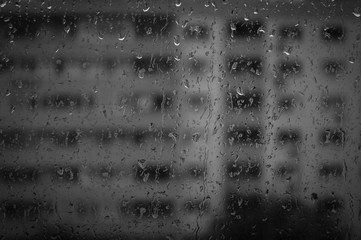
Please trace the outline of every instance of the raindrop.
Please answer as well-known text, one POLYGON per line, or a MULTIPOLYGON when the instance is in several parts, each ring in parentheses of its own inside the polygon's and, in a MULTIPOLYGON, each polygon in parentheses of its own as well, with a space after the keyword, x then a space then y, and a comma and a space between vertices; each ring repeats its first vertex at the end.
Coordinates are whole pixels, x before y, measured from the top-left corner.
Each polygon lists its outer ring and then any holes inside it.
POLYGON ((258 14, 258 9, 255 9, 253 13, 256 15, 258 14))
POLYGON ((188 24, 189 21, 187 20, 185 20, 182 25, 182 28, 185 28, 188 24))
POLYGON ((354 62, 355 64, 355 58, 354 57, 350 57, 349 59, 349 63, 353 64, 354 62))
POLYGON ((180 44, 180 37, 181 36, 178 35, 174 36, 174 44, 175 46, 179 46, 180 44))
POLYGON ((182 56, 182 53, 178 54, 180 55, 175 55, 175 57, 174 57, 176 61, 180 61, 182 56))
POLYGON ((64 29, 64 31, 68 34, 69 33, 71 28, 69 27, 71 26, 66 26, 64 29))
POLYGON ((188 79, 185 79, 184 82, 184 87, 188 89, 190 88, 190 85, 188 79))
POLYGON ((274 29, 270 32, 272 33, 268 36, 271 38, 273 38, 275 35, 276 30, 274 29))
POLYGON ((11 104, 10 113, 13 114, 15 110, 15 106, 11 104))
POLYGON ((6 97, 7 97, 11 95, 11 91, 10 90, 6 90, 6 95, 5 93, 6 97))
POLYGON ((198 142, 198 141, 200 138, 200 134, 199 133, 195 133, 192 135, 192 139, 194 142, 198 142))
POLYGON ((361 15, 361 8, 360 7, 356 7, 353 11, 354 12, 352 12, 354 16, 359 18, 361 15))
POLYGON ((144 78, 145 72, 146 71, 143 67, 142 69, 140 69, 138 73, 138 77, 142 79, 144 78))
POLYGON ((97 93, 98 91, 96 86, 95 85, 92 89, 94 93, 97 93))
POLYGON ((98 32, 98 37, 101 41, 102 40, 104 39, 104 35, 100 32, 98 32))
POLYGON ((243 96, 244 95, 243 91, 241 87, 237 87, 236 91, 238 95, 243 96))
POLYGON ((150 7, 149 5, 148 7, 144 8, 143 11, 144 12, 145 12, 149 11, 150 7))
POLYGON ((238 63, 236 62, 235 61, 232 65, 231 69, 234 70, 238 69, 237 68, 238 63))
POLYGON ((64 169, 62 168, 58 168, 57 171, 58 175, 62 176, 64 173, 64 169))
POLYGON ((204 3, 205 7, 209 7, 210 5, 209 1, 205 1, 205 5, 204 3))
POLYGON ((122 37, 119 33, 118 38, 119 41, 124 41, 126 37, 126 35, 125 33, 122 37))
POLYGON ((135 57, 138 59, 142 59, 142 55, 139 54, 135 57))
POLYGON ((144 159, 140 159, 139 161, 138 159, 138 164, 140 168, 145 169, 146 165, 146 160, 144 159))
POLYGON ((7 2, 8 1, 1 1, 0 6, 2 8, 6 6, 7 2))
POLYGON ((231 23, 230 26, 232 31, 235 31, 236 29, 236 25, 233 23, 231 23))
POLYGON ((291 53, 286 50, 284 50, 283 53, 284 54, 288 56, 291 55, 289 54, 291 53))
POLYGON ((150 26, 147 30, 146 34, 148 35, 152 34, 152 28, 150 26))
POLYGON ((17 83, 18 88, 21 89, 23 85, 22 81, 20 79, 17 83))
POLYGON ((178 7, 180 7, 182 4, 183 3, 179 0, 176 0, 175 6, 178 7))
POLYGON ((265 29, 264 31, 263 27, 260 27, 257 31, 258 34, 263 33, 261 34, 265 33, 265 29))

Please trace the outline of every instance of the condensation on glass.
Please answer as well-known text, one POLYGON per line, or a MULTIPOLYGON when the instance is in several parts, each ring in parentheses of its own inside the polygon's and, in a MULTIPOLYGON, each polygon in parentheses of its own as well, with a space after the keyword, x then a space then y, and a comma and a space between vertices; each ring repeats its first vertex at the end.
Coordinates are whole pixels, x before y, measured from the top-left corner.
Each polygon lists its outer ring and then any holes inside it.
POLYGON ((155 1, 20 1, 0 0, 0 239, 313 239, 361 239, 361 168, 360 161, 361 139, 360 102, 361 10, 359 1, 349 0, 321 1, 301 0, 240 1, 232 0, 200 1, 187 0, 155 1))

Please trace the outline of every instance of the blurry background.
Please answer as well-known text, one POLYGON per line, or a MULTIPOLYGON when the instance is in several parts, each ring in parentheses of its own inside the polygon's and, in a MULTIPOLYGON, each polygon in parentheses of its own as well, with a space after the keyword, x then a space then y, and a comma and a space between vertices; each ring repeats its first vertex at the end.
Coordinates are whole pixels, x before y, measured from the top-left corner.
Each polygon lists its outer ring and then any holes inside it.
POLYGON ((215 1, 176 0, 162 1, 113 1, 109 0, 87 1, 22 1, 0 0, 0 239, 361 239, 361 217, 360 112, 361 6, 359 1, 346 0, 244 1, 229 0, 215 1))

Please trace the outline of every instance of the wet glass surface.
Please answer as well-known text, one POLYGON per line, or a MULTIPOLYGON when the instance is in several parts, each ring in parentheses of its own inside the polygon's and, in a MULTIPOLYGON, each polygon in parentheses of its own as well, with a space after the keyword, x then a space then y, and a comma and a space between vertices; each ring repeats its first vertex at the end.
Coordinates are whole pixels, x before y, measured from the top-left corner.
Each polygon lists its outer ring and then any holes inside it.
POLYGON ((361 120, 360 68, 361 52, 361 2, 350 0, 293 0, 245 1, 228 0, 196 1, 192 0, 128 1, 22 1, 0 0, 0 239, 361 239, 361 120))

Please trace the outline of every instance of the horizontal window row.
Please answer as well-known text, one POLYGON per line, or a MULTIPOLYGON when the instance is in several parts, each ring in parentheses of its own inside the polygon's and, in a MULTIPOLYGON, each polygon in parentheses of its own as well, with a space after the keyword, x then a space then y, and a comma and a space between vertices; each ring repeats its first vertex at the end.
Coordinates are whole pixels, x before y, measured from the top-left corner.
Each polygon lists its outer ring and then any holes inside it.
MULTIPOLYGON (((178 141, 179 138, 177 134, 168 129, 162 130, 141 129, 133 130, 126 129, 124 130, 109 129, 89 130, 48 130, 32 131, 16 129, 10 130, 2 130, 0 136, 0 147, 5 148, 13 148, 20 149, 38 144, 42 141, 47 140, 60 147, 74 147, 83 139, 92 138, 102 144, 106 144, 120 140, 135 144, 141 144, 147 142, 158 141, 171 142, 178 141)), ((243 127, 230 125, 227 130, 227 137, 230 144, 262 144, 264 136, 260 127, 243 127)), ((345 143, 345 133, 343 129, 326 129, 320 132, 319 137, 320 144, 325 145, 334 145, 339 146, 345 143)), ((286 130, 280 130, 277 134, 277 142, 281 145, 296 144, 301 142, 301 134, 299 130, 295 129, 290 129, 286 130)))
MULTIPOLYGON (((35 93, 21 92, 15 90, 12 94, 10 91, 10 100, 9 104, 18 108, 24 107, 31 110, 40 109, 49 109, 60 110, 73 109, 96 108, 96 98, 94 94, 74 93, 57 93, 45 96, 39 96, 35 93)), ((174 106, 174 96, 169 93, 139 93, 130 96, 124 95, 118 98, 118 104, 121 108, 126 107, 133 113, 154 113, 169 109, 174 106)))
MULTIPOLYGON (((234 38, 250 38, 254 39, 264 37, 266 30, 266 24, 261 20, 251 20, 246 18, 244 19, 237 19, 231 20, 229 24, 230 28, 229 34, 234 38)), ((329 41, 339 41, 345 39, 345 28, 341 25, 334 25, 321 26, 320 36, 322 40, 329 41)), ((279 27, 279 33, 280 39, 302 40, 303 36, 303 28, 298 24, 293 25, 285 25, 279 27)), ((273 32, 272 34, 269 36, 273 36, 273 32)))
MULTIPOLYGON (((2 37, 14 39, 32 39, 37 37, 42 34, 47 34, 43 32, 49 30, 54 34, 66 34, 73 37, 85 29, 81 29, 82 26, 87 29, 92 28, 99 33, 99 40, 107 36, 111 36, 115 39, 123 40, 129 30, 131 30, 126 28, 130 26, 134 32, 136 37, 140 38, 149 37, 167 36, 169 37, 176 25, 173 17, 168 14, 136 14, 134 15, 105 13, 94 15, 89 14, 85 15, 80 14, 64 15, 57 14, 41 15, 34 15, 29 14, 25 15, 5 14, 0 18, 0 24, 2 37)), ((188 23, 183 25, 183 35, 185 39, 199 39, 206 40, 209 35, 209 31, 208 27, 202 24, 196 24, 188 23)))
POLYGON ((83 139, 93 139, 102 144, 108 144, 117 141, 124 141, 131 144, 141 144, 147 142, 162 141, 166 143, 173 142, 179 139, 177 134, 168 129, 161 130, 149 129, 137 129, 133 130, 127 129, 105 129, 83 130, 38 130, 40 131, 32 130, 10 129, 12 130, 2 130, 0 134, 0 148, 20 149, 36 145, 44 141, 49 141, 53 144, 60 147, 76 147, 83 139))
MULTIPOLYGON (((53 13, 48 15, 14 14, 4 14, 0 19, 1 32, 4 37, 19 38, 33 38, 39 35, 44 29, 49 28, 54 32, 63 32, 73 36, 78 32, 81 24, 92 26, 98 31, 102 33, 101 36, 106 35, 122 36, 126 30, 126 25, 131 24, 137 37, 158 36, 169 36, 172 31, 176 26, 174 17, 168 14, 147 14, 149 13, 131 15, 106 13, 94 15, 89 14, 85 15, 80 14, 62 15, 53 13)), ((266 31, 266 23, 259 19, 252 19, 245 18, 243 19, 233 19, 228 22, 229 35, 234 38, 260 38, 264 36, 266 31)), ((207 26, 203 24, 193 24, 188 22, 182 25, 184 37, 187 39, 206 39, 210 34, 207 26)), ((332 25, 328 24, 321 27, 320 36, 323 40, 330 41, 338 41, 345 39, 345 30, 344 26, 337 24, 332 25)), ((282 39, 301 39, 303 28, 298 24, 294 25, 284 25, 279 28, 279 33, 282 39)))
MULTIPOLYGON (((270 213, 274 210, 276 210, 277 214, 284 215, 283 218, 288 216, 292 217, 292 212, 300 211, 301 203, 296 199, 266 199, 259 195, 243 195, 245 194, 231 192, 227 194, 226 201, 226 209, 229 214, 234 217, 240 216, 244 216, 249 213, 256 214, 261 212, 266 213, 270 213)), ((316 213, 321 214, 326 214, 333 215, 339 213, 344 210, 344 205, 343 200, 335 197, 314 198, 318 195, 315 192, 311 197, 315 200, 317 200, 316 213)))
MULTIPOLYGON (((72 67, 76 66, 80 69, 89 69, 94 65, 98 66, 102 66, 108 70, 114 69, 118 67, 126 65, 128 66, 129 62, 122 58, 105 58, 92 61, 77 59, 74 60, 61 58, 57 58, 50 61, 50 66, 47 62, 46 65, 52 67, 56 73, 60 74, 66 72, 67 70, 72 71, 72 67)), ((141 57, 134 57, 131 61, 132 66, 135 73, 141 72, 144 74, 156 74, 154 73, 162 74, 167 73, 171 71, 175 68, 176 64, 175 60, 173 56, 145 56, 141 57)), ((14 71, 18 67, 23 70, 28 71, 32 71, 36 70, 40 62, 31 57, 23 59, 11 59, 9 58, 0 60, 0 72, 14 71)))
MULTIPOLYGON (((261 144, 264 139, 262 131, 260 127, 235 127, 234 125, 230 125, 227 130, 227 134, 228 140, 231 144, 261 144)), ((325 145, 330 145, 330 144, 338 146, 344 144, 345 138, 345 131, 339 128, 337 129, 327 129, 320 131, 319 136, 319 140, 320 144, 325 145)), ((282 129, 278 131, 276 140, 280 145, 297 144, 302 141, 301 136, 300 130, 296 129, 282 129)))
MULTIPOLYGON (((6 221, 37 221, 55 214, 56 204, 49 201, 19 200, 8 200, 0 202, 0 213, 6 221)), ((136 199, 138 200, 122 201, 117 204, 117 209, 120 216, 126 215, 130 217, 145 218, 164 218, 174 216, 179 209, 176 209, 175 202, 171 200, 166 199, 150 201, 151 200, 144 200, 136 199)), ((98 216, 100 212, 100 206, 96 201, 88 200, 77 200, 68 202, 68 214, 75 214, 78 218, 88 217, 92 218, 98 216)), ((183 210, 190 212, 200 212, 198 211, 206 212, 209 207, 209 202, 206 201, 190 200, 183 203, 183 210)))
MULTIPOLYGON (((130 62, 134 72, 143 76, 147 75, 168 73, 172 71, 178 66, 174 56, 161 56, 155 55, 153 56, 144 56, 132 58, 130 62)), ((78 66, 78 68, 83 70, 90 69, 94 66, 101 67, 101 66, 108 70, 116 69, 118 67, 126 65, 128 66, 129 62, 121 58, 105 58, 92 61, 76 59, 72 59, 56 58, 58 59, 51 60, 50 63, 55 72, 60 74, 66 72, 67 70, 72 71, 71 67, 78 66)), ((230 73, 235 74, 249 73, 250 75, 261 76, 263 69, 263 64, 260 57, 251 57, 234 56, 232 57, 228 57, 227 62, 228 69, 230 73)), ((9 58, 0 60, 0 72, 14 71, 17 68, 27 71, 33 71, 37 69, 39 62, 33 58, 29 57, 22 59, 17 59, 9 58)), ((283 80, 290 76, 295 76, 301 73, 302 69, 302 64, 298 61, 285 61, 278 64, 277 68, 278 80, 283 80)), ((337 60, 326 60, 321 64, 325 74, 333 76, 345 71, 345 67, 343 61, 337 60)), ((191 73, 199 73, 205 70, 205 64, 204 60, 194 59, 187 62, 187 67, 191 73)))
POLYGON ((138 160, 138 163, 133 165, 132 169, 124 169, 106 166, 91 166, 87 167, 86 171, 81 170, 79 166, 74 165, 50 167, 10 166, 0 166, 0 182, 17 184, 34 183, 38 182, 42 179, 50 177, 50 181, 61 183, 79 183, 81 176, 86 176, 95 180, 114 180, 125 175, 134 177, 135 180, 141 183, 144 182, 148 183, 165 182, 180 178, 200 179, 205 173, 203 168, 196 166, 189 166, 179 170, 166 164, 145 164, 145 160, 138 160))

